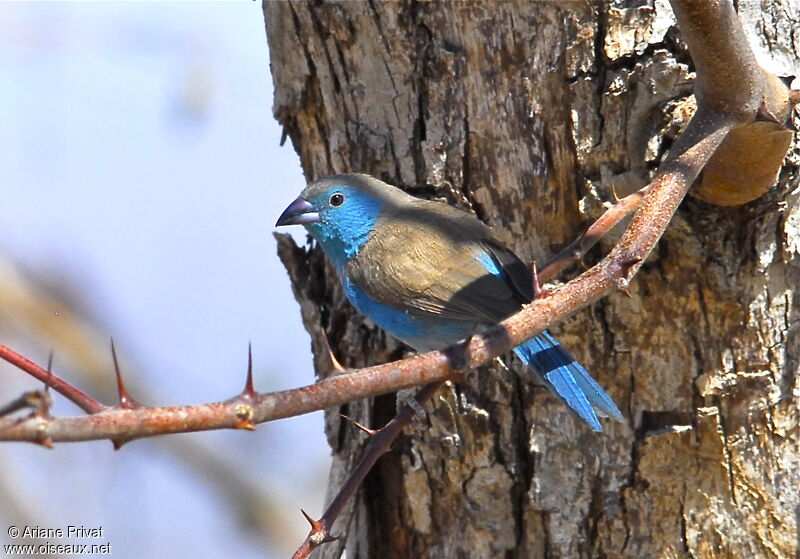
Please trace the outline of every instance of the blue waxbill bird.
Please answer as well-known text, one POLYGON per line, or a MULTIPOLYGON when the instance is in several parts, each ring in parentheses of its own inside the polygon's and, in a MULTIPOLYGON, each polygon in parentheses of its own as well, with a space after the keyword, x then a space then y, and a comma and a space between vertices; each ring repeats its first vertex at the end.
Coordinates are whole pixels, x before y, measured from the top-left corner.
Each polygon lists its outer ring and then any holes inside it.
MULTIPOLYGON (((279 217, 276 226, 300 224, 306 228, 338 270, 346 295, 355 308, 393 336, 419 351, 441 349, 467 338, 479 327, 496 324, 519 310, 534 297, 532 272, 516 255, 494 238, 489 228, 471 214, 445 204, 416 198, 395 187, 364 174, 339 174, 320 179, 309 184, 279 217)), ((598 415, 623 421, 622 415, 613 401, 588 372, 546 331, 514 349, 520 359, 539 373, 546 385, 596 431, 602 430, 598 415)))

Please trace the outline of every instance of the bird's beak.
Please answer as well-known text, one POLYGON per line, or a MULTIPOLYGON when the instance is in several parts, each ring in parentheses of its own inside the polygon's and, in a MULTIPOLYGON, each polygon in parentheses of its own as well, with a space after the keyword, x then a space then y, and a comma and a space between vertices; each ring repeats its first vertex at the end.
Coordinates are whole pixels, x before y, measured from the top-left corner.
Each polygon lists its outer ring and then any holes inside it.
POLYGON ((317 222, 321 220, 318 212, 315 206, 302 197, 298 197, 285 209, 276 222, 276 226, 281 226, 298 224, 303 225, 310 223, 317 222))

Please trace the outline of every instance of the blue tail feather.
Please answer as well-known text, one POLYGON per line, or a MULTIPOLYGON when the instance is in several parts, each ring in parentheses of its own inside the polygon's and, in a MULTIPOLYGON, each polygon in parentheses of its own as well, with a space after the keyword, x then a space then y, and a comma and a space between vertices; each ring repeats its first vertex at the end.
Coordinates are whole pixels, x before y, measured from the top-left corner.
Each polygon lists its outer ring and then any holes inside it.
POLYGON ((583 366, 570 355, 549 332, 545 332, 514 349, 515 353, 527 364, 534 368, 541 376, 548 387, 556 394, 596 431, 603 431, 597 416, 610 417, 618 421, 623 421, 623 416, 608 394, 595 382, 583 366))
POLYGON ((600 416, 605 417, 610 417, 615 420, 620 422, 624 421, 624 417, 612 399, 604 390, 590 375, 587 370, 568 353, 550 333, 548 330, 539 335, 555 347, 562 356, 565 361, 572 361, 569 365, 575 380, 584 394, 600 416))

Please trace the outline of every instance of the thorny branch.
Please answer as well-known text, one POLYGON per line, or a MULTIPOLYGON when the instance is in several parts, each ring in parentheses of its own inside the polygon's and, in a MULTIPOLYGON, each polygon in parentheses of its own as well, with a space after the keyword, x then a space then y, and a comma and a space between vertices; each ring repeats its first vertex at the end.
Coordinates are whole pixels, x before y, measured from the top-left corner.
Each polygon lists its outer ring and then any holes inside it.
POLYGON ((0 440, 35 440, 46 434, 54 443, 104 439, 132 439, 164 434, 227 428, 252 428, 255 424, 334 407, 354 400, 457 377, 460 366, 475 368, 506 352, 543 330, 552 323, 573 313, 616 288, 625 286, 656 243, 689 186, 730 127, 721 115, 705 115, 701 108, 675 146, 676 156, 666 163, 651 185, 628 229, 612 253, 594 267, 543 299, 538 299, 500 325, 472 338, 468 344, 409 357, 403 360, 344 373, 301 388, 269 393, 247 390, 228 400, 214 403, 171 407, 142 407, 131 409, 103 406, 63 380, 0 344, 0 356, 58 391, 92 415, 63 418, 0 418, 0 440))
POLYGON ((508 351, 538 333, 557 320, 565 317, 627 282, 653 248, 689 186, 729 129, 719 116, 706 119, 698 112, 681 139, 687 147, 675 149, 679 154, 667 163, 654 181, 625 234, 611 254, 595 266, 546 298, 538 299, 500 325, 472 338, 467 345, 413 356, 400 361, 340 374, 302 388, 270 393, 245 392, 224 402, 179 407, 99 408, 82 391, 65 389, 66 382, 5 347, 0 345, 0 356, 55 388, 82 407, 93 405, 88 416, 53 419, 38 418, 0 419, 0 440, 35 440, 46 434, 54 443, 102 439, 137 438, 170 433, 240 427, 334 407, 349 401, 452 378, 458 374, 453 360, 475 368, 508 351))
MULTIPOLYGON (((407 424, 412 420, 416 412, 411 405, 404 405, 393 419, 378 431, 369 431, 368 445, 360 461, 338 493, 319 520, 315 520, 302 512, 311 525, 311 530, 307 538, 294 554, 292 559, 300 559, 308 556, 313 549, 321 543, 332 541, 336 538, 330 534, 330 530, 335 520, 380 456, 388 452, 393 441, 407 424)), ((415 399, 419 404, 423 404, 435 394, 443 383, 438 381, 425 386, 416 394, 415 399)))
MULTIPOLYGON (((69 442, 102 439, 122 441, 163 434, 224 428, 254 428, 255 424, 337 406, 350 401, 424 384, 420 399, 430 398, 441 382, 459 377, 460 367, 475 368, 508 351, 558 321, 616 289, 624 289, 655 246, 680 203, 702 169, 706 182, 711 160, 728 165, 730 154, 756 143, 769 146, 771 184, 789 143, 772 141, 777 134, 786 139, 783 124, 799 96, 756 65, 730 0, 707 1, 671 0, 678 22, 696 64, 698 111, 671 150, 671 154, 648 187, 620 201, 539 274, 549 278, 587 250, 620 219, 638 207, 624 235, 608 256, 560 289, 534 302, 496 327, 446 350, 412 356, 397 362, 347 372, 301 388, 271 393, 255 393, 249 380, 243 393, 225 401, 207 404, 171 407, 105 406, 48 371, 6 347, 0 345, 0 357, 45 383, 90 414, 82 417, 54 418, 38 412, 26 417, 0 417, 0 440, 69 442), (737 70, 735 80, 729 79, 733 67, 737 70)), ((318 544, 331 539, 329 529, 342 507, 377 459, 413 415, 408 407, 373 437, 361 463, 320 521, 312 521, 312 531, 296 556, 303 557, 318 544)), ((738 191, 712 188, 705 192, 721 192, 716 203, 741 203, 738 191)), ((764 170, 740 170, 746 181, 749 171, 763 177, 764 170)), ((717 194, 705 196, 711 202, 717 194)))
POLYGON ((61 394, 74 403, 84 411, 90 414, 96 413, 108 408, 66 381, 58 377, 51 372, 49 367, 45 369, 10 349, 0 344, 0 357, 13 365, 26 372, 61 394))
POLYGON ((579 260, 606 234, 618 224, 620 220, 638 208, 646 192, 648 186, 619 200, 612 206, 579 237, 563 249, 544 266, 538 273, 539 281, 543 283, 554 277, 570 265, 579 260))

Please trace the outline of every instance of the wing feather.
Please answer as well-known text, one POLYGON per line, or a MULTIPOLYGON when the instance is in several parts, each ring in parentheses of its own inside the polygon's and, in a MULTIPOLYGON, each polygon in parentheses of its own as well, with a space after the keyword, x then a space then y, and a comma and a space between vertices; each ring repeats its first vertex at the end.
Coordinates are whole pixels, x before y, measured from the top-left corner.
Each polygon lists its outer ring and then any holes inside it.
POLYGON ((532 299, 532 283, 530 271, 515 255, 492 237, 489 228, 473 216, 440 203, 419 200, 410 208, 396 210, 381 218, 369 240, 345 268, 345 272, 371 299, 394 308, 417 314, 476 322, 498 322, 520 309, 522 304, 532 299), (487 269, 487 263, 494 264, 494 270, 487 269))

